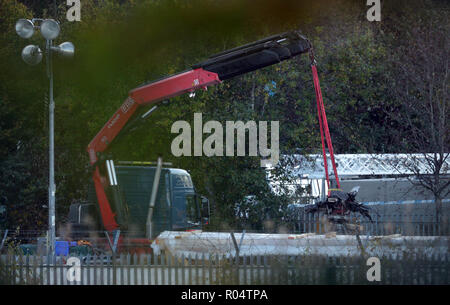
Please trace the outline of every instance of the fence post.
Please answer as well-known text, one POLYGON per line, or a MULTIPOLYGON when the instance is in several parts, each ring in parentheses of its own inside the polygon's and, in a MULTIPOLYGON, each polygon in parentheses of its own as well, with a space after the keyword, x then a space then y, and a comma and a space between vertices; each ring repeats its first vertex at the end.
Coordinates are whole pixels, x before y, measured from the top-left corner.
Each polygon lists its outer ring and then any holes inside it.
POLYGON ((250 271, 250 285, 253 285, 254 283, 254 258, 252 254, 251 253, 249 257, 250 271))
POLYGON ((188 281, 188 285, 193 285, 193 260, 192 255, 193 254, 189 253, 188 258, 188 274, 189 276, 188 281))
POLYGON ((195 271, 196 276, 196 280, 195 281, 196 285, 199 285, 199 269, 200 263, 199 265, 200 259, 200 257, 198 253, 196 253, 195 256, 195 267, 196 273, 195 271))
POLYGON ((33 284, 36 285, 38 284, 37 277, 37 260, 38 256, 36 255, 34 255, 33 258, 33 284))
POLYGON ((337 283, 337 278, 338 260, 334 257, 324 257, 324 262, 327 267, 327 285, 336 285, 337 283))
POLYGON ((221 284, 226 284, 226 280, 227 266, 228 263, 225 254, 222 254, 221 257, 219 264, 222 268, 222 279, 221 284))
POLYGON ((136 253, 134 253, 133 256, 133 270, 134 280, 133 284, 136 285, 138 284, 138 258, 136 253))
POLYGON ((121 253, 119 258, 120 270, 120 285, 125 285, 125 261, 126 259, 123 253, 121 253))
POLYGON ((283 285, 289 285, 289 271, 290 267, 289 262, 289 257, 290 256, 286 255, 284 257, 284 265, 285 271, 284 273, 285 277, 283 285))
POLYGON ((233 277, 234 282, 235 285, 239 285, 240 279, 240 274, 239 276, 240 269, 239 271, 240 263, 240 256, 237 255, 235 258, 235 260, 232 260, 232 264, 233 268, 232 268, 234 276, 233 277))
POLYGON ((195 253, 192 258, 191 261, 191 267, 192 277, 192 281, 191 285, 194 285, 194 279, 195 281, 195 285, 198 285, 198 272, 197 265, 198 253, 195 253))
MULTIPOLYGON (((69 256, 63 256, 60 261, 59 264, 59 271, 60 285, 64 285, 64 270, 65 266, 64 261, 67 261, 68 257, 69 256)), ((81 275, 82 277, 82 272, 81 275)))
POLYGON ((117 264, 116 266, 117 255, 115 251, 113 254, 112 252, 111 270, 112 268, 112 285, 117 285, 117 264))
POLYGON ((43 268, 44 262, 44 256, 40 256, 39 259, 39 270, 40 268, 39 274, 40 284, 43 285, 44 285, 44 272, 43 268))
POLYGON ((97 255, 94 254, 90 260, 89 259, 90 268, 92 269, 93 277, 93 285, 97 285, 97 255))
POLYGON ((127 253, 126 256, 126 265, 127 281, 127 285, 130 285, 131 283, 131 257, 130 253, 127 253))
POLYGON ((5 274, 7 279, 9 279, 9 284, 13 285, 14 284, 13 279, 13 264, 12 259, 13 255, 9 253, 7 253, 6 257, 6 261, 5 263, 7 267, 6 273, 5 274))
POLYGON ((412 265, 415 266, 414 271, 413 284, 419 285, 420 283, 420 267, 419 256, 417 253, 415 256, 415 263, 412 265))
POLYGON ((392 253, 390 257, 391 263, 391 284, 398 284, 399 278, 399 270, 397 262, 398 261, 397 257, 393 254, 392 253))
POLYGON ((186 259, 184 253, 181 256, 181 273, 182 277, 181 280, 181 284, 186 284, 186 259))
POLYGON ((206 280, 205 265, 205 254, 203 251, 202 256, 202 280, 203 278, 202 284, 204 285, 206 284, 206 280))
POLYGON ((159 273, 158 266, 159 256, 155 254, 153 257, 153 263, 154 277, 154 283, 155 285, 159 285, 159 273))
POLYGON ((437 254, 432 254, 431 261, 430 269, 431 282, 430 284, 434 285, 439 283, 437 280, 438 274, 436 271, 438 264, 438 258, 437 254))
POLYGON ((449 259, 449 255, 447 252, 445 255, 445 260, 444 264, 445 268, 444 271, 445 276, 444 277, 444 282, 442 283, 449 283, 449 274, 448 270, 450 269, 449 259))
POLYGON ((16 266, 15 255, 14 257, 13 253, 9 253, 8 256, 7 260, 8 268, 8 275, 10 280, 10 284, 13 285, 17 284, 16 281, 16 266))
POLYGON ((213 276, 213 261, 215 266, 216 262, 213 255, 211 253, 207 256, 209 257, 208 263, 209 273, 209 284, 211 285, 215 283, 215 280, 213 280, 213 277, 215 277, 215 272, 213 276))
POLYGON ((172 285, 172 257, 169 253, 167 256, 167 268, 166 268, 168 271, 168 285, 172 285))
POLYGON ((52 262, 53 279, 53 285, 57 285, 57 277, 58 279, 57 272, 57 259, 59 256, 60 255, 53 254, 52 257, 52 262))
MULTIPOLYGON (((80 253, 78 253, 76 257, 79 259, 80 263, 80 281, 76 283, 78 284, 76 285, 85 285, 85 280, 86 268, 85 264, 82 263, 82 258, 80 253)), ((63 262, 63 271, 65 267, 66 268, 66 263, 63 262)), ((67 262, 67 259, 71 256, 67 256, 65 262, 67 262)))
POLYGON ((26 284, 30 284, 31 281, 32 283, 32 279, 30 275, 30 255, 31 254, 27 253, 26 258, 26 276, 25 274, 26 278, 26 284))
POLYGON ((152 256, 151 254, 147 254, 147 284, 150 285, 151 285, 152 281, 151 282, 152 276, 152 256))
POLYGON ((19 255, 19 260, 18 264, 19 268, 19 284, 24 284, 23 275, 23 266, 24 268, 23 263, 24 263, 23 260, 23 255, 21 251, 19 255))
POLYGON ((175 278, 174 279, 174 283, 175 285, 179 285, 180 284, 179 279, 179 262, 176 256, 173 256, 174 260, 174 271, 175 269, 174 274, 175 278))
POLYGON ((337 274, 337 282, 342 285, 343 284, 345 283, 343 270, 345 265, 343 257, 339 257, 338 261, 337 274))
POLYGON ((161 254, 161 284, 164 285, 165 285, 166 279, 165 281, 166 277, 165 272, 167 264, 166 263, 166 258, 165 254, 161 254))
POLYGON ((198 285, 198 268, 197 264, 198 258, 198 253, 195 253, 194 256, 193 260, 191 261, 192 263, 192 267, 191 265, 193 275, 192 278, 192 285, 194 285, 194 278, 195 280, 195 285, 198 285))
MULTIPOLYGON (((86 265, 84 269, 85 269, 86 277, 86 283, 87 285, 91 285, 91 254, 90 256, 89 252, 85 258, 86 262, 85 260, 86 265)), ((81 262, 83 261, 80 253, 79 255, 81 262)))
POLYGON ((302 264, 303 260, 301 255, 296 255, 295 260, 295 271, 296 269, 295 276, 295 280, 294 284, 296 285, 300 285, 302 284, 303 272, 303 268, 302 264))
POLYGON ((139 284, 142 285, 144 285, 145 281, 145 273, 144 269, 145 265, 144 260, 145 262, 145 255, 143 252, 139 257, 139 268, 141 271, 141 279, 139 284))
POLYGON ((100 261, 99 259, 100 267, 99 265, 100 269, 100 285, 102 285, 107 284, 104 281, 104 274, 105 270, 104 269, 104 256, 100 256, 100 261))
MULTIPOLYGON (((436 265, 437 271, 438 284, 444 283, 443 280, 442 276, 442 272, 443 256, 440 254, 438 254, 436 265)), ((443 267, 444 272, 446 272, 447 266, 443 265, 444 269, 443 267)))

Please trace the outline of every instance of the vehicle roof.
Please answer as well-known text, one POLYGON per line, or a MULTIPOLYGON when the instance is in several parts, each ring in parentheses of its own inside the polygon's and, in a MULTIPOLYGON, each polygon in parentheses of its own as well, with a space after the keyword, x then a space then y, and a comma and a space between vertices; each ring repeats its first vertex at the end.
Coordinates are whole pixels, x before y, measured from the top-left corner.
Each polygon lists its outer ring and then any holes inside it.
MULTIPOLYGON (((163 167, 162 170, 168 170, 171 174, 186 175, 190 175, 186 170, 177 168, 167 168, 163 167)), ((156 169, 156 166, 142 166, 124 165, 117 165, 116 168, 120 168, 129 169, 133 168, 148 169, 156 169)))

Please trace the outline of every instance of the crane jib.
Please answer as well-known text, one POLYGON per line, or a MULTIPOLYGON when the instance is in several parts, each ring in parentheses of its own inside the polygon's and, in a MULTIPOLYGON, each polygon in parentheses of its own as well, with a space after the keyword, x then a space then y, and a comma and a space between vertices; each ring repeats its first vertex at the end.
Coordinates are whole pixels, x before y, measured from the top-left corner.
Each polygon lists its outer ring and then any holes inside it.
POLYGON ((286 33, 269 37, 265 39, 223 52, 212 56, 206 60, 193 66, 193 68, 202 68, 205 70, 217 73, 221 80, 225 80, 237 76, 265 67, 278 63, 309 51, 312 46, 309 41, 297 31, 286 33))
POLYGON ((164 100, 200 89, 204 89, 208 86, 218 84, 222 81, 265 67, 278 63, 311 50, 311 44, 298 30, 279 34, 213 55, 206 60, 193 66, 191 70, 178 73, 138 87, 130 91, 127 99, 108 121, 89 144, 87 149, 90 158, 90 162, 94 169, 93 178, 103 223, 106 230, 111 231, 120 227, 115 218, 116 214, 112 209, 102 184, 102 176, 98 167, 99 154, 105 151, 129 122, 141 105, 147 105, 156 104, 164 100))

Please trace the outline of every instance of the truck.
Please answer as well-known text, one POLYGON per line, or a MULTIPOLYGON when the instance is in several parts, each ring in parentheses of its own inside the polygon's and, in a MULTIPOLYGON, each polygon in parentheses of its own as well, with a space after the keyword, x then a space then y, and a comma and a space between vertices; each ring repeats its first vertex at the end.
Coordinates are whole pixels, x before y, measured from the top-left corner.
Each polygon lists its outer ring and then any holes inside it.
MULTIPOLYGON (((158 167, 148 165, 149 162, 129 162, 129 164, 115 166, 114 170, 118 185, 120 185, 120 199, 116 197, 115 201, 118 221, 122 224, 120 228, 121 233, 124 238, 121 242, 121 250, 139 247, 155 237, 165 230, 192 230, 201 229, 209 220, 209 203, 206 197, 197 194, 190 175, 186 170, 174 168, 161 168, 151 220, 151 230, 145 238, 143 232, 147 232, 148 225, 147 221, 149 205, 152 197, 152 187, 155 183, 155 178, 158 167)), ((103 230, 95 192, 91 189, 89 193, 89 201, 85 203, 75 203, 70 206, 69 215, 70 230, 72 239, 79 240, 92 238, 92 232, 98 232, 103 230)))
POLYGON ((70 205, 69 219, 73 240, 87 238, 89 233, 98 229, 105 231, 109 245, 113 251, 131 250, 125 245, 131 245, 135 249, 151 252, 150 243, 162 231, 178 230, 185 231, 200 229, 209 222, 209 203, 206 198, 197 194, 189 173, 183 169, 163 168, 162 159, 158 159, 156 166, 152 166, 131 162, 115 165, 113 160, 107 160, 107 154, 113 141, 119 134, 131 129, 134 125, 145 120, 157 109, 159 104, 173 97, 203 89, 249 72, 281 62, 311 51, 311 43, 298 30, 275 35, 216 54, 201 62, 192 66, 189 70, 159 79, 131 90, 128 97, 88 145, 87 150, 92 170, 93 185, 89 202, 70 205))

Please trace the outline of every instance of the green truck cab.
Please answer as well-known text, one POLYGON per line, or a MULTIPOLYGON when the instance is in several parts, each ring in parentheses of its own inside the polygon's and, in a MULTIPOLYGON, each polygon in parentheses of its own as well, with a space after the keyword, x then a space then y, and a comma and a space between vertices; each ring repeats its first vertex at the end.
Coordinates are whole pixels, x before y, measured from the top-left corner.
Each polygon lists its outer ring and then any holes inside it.
MULTIPOLYGON (((199 197, 195 192, 191 177, 187 171, 181 169, 169 168, 163 168, 161 172, 152 219, 153 226, 152 231, 153 238, 163 231, 168 230, 179 230, 200 229, 203 223, 202 218, 206 216, 199 197)), ((146 224, 153 183, 156 171, 156 167, 135 166, 116 166, 116 170, 118 183, 124 196, 124 200, 122 200, 128 209, 128 229, 131 236, 142 236, 142 232, 146 232, 146 224)))
MULTIPOLYGON (((180 230, 182 231, 200 229, 209 221, 209 203, 206 198, 197 194, 190 175, 186 170, 173 168, 162 168, 161 171, 151 219, 151 240, 166 230, 175 231, 180 230)), ((125 235, 129 238, 140 238, 148 236, 147 220, 154 181, 156 174, 156 167, 148 166, 124 166, 120 165, 115 167, 118 185, 118 189, 111 189, 107 190, 112 208, 116 215, 116 219, 120 227, 121 235, 125 235), (115 197, 112 193, 116 192, 115 197)), ((95 190, 91 189, 88 203, 72 204, 69 213, 69 220, 74 232, 102 230, 95 190)))

